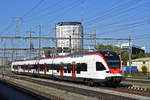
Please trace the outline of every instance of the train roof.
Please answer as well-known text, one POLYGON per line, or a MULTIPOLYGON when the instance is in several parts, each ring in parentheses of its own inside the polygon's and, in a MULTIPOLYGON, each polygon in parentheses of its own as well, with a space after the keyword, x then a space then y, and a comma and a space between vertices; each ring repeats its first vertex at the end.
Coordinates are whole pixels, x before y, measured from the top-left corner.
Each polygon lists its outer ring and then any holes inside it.
POLYGON ((116 52, 107 50, 105 51, 101 51, 89 52, 78 53, 70 54, 71 55, 78 55, 91 54, 99 53, 104 54, 108 53, 112 54, 116 54, 116 52))
MULTIPOLYGON (((69 54, 65 56, 57 56, 53 58, 55 58, 60 57, 58 58, 62 57, 66 57, 71 56, 69 57, 73 56, 84 55, 88 54, 92 54, 99 53, 103 55, 106 54, 116 54, 116 52, 107 50, 105 51, 100 51, 90 52, 76 53, 69 54)), ((34 60, 47 59, 49 58, 33 58, 35 59, 31 59, 21 60, 17 60, 13 62, 22 61, 34 60)), ((49 57, 52 58, 54 57, 49 57)))

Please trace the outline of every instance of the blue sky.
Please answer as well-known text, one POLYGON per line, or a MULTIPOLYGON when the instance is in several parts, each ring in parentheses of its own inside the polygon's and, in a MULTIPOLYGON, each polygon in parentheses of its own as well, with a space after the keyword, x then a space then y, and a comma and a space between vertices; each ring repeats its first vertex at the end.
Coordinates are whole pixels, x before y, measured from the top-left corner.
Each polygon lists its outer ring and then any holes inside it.
MULTIPOLYGON (((55 29, 55 25, 57 22, 68 21, 81 21, 83 25, 84 29, 84 33, 92 34, 94 29, 96 29, 97 35, 97 37, 104 38, 127 38, 131 36, 133 40, 133 44, 140 46, 145 46, 147 52, 150 52, 150 32, 149 28, 150 20, 150 1, 148 0, 0 0, 0 23, 0 35, 3 36, 14 36, 15 30, 15 18, 18 17, 22 17, 22 20, 20 20, 19 27, 19 36, 29 36, 28 32, 27 31, 31 29, 34 31, 33 36, 38 36, 38 25, 41 24, 42 26, 42 36, 54 36, 55 32, 54 27, 55 29)), ((24 41, 18 40, 17 45, 17 46, 22 47, 29 47, 27 43, 25 43, 30 41, 24 41), (21 45, 24 43, 26 45, 21 45)), ((97 41, 100 43, 113 44, 113 45, 118 43, 118 41, 97 41)), ((0 47, 3 47, 4 44, 10 47, 11 41, 7 41, 3 40, 1 43, 0 47)), ((54 45, 51 41, 42 41, 43 46, 49 46, 54 45)), ((38 45, 37 41, 32 41, 35 43, 35 47, 38 46, 38 45)), ((122 42, 120 43, 124 42, 126 41, 120 41, 122 42)))

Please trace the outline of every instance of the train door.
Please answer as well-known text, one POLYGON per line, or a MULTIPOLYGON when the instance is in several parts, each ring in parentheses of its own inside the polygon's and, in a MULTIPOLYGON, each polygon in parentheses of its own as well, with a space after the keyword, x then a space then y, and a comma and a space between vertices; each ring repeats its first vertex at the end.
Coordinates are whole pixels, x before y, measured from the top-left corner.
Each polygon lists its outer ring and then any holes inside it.
POLYGON ((28 73, 29 71, 29 63, 28 65, 28 73))
POLYGON ((76 65, 74 61, 72 64, 72 77, 76 77, 76 65))
POLYGON ((60 65, 60 76, 63 76, 64 68, 64 64, 62 62, 60 65))
POLYGON ((14 64, 13 67, 14 71, 16 71, 15 66, 14 64))
POLYGON ((39 63, 37 67, 39 68, 37 68, 38 70, 37 69, 38 73, 37 71, 38 75, 40 72, 40 65, 39 63))
POLYGON ((47 64, 44 64, 44 73, 46 76, 47 70, 47 64))
POLYGON ((16 66, 17 72, 19 72, 18 69, 19 71, 18 65, 16 66))
POLYGON ((24 65, 24 73, 25 71, 25 63, 24 65))

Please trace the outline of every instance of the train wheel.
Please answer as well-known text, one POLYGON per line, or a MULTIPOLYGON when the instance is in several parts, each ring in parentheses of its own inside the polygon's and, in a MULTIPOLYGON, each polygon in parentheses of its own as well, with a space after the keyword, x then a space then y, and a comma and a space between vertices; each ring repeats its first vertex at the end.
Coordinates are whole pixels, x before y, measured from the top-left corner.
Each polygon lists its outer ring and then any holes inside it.
POLYGON ((93 88, 94 84, 93 80, 88 80, 88 86, 92 86, 93 88))

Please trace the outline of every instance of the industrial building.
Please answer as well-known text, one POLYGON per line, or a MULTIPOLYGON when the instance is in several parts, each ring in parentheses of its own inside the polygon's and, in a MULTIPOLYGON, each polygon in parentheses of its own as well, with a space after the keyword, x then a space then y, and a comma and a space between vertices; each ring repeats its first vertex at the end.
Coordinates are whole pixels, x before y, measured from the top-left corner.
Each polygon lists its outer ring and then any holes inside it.
POLYGON ((81 48, 82 50, 83 46, 83 39, 82 40, 81 38, 83 38, 83 26, 82 26, 81 22, 60 22, 56 24, 56 38, 69 38, 67 39, 60 39, 56 41, 56 45, 57 47, 66 48, 66 47, 74 49, 72 48, 81 48), (80 38, 80 39, 71 39, 73 38, 80 38))
MULTIPOLYGON (((138 72, 142 72, 142 66, 146 66, 147 68, 147 72, 150 72, 150 57, 145 57, 147 58, 141 58, 132 60, 132 62, 131 66, 137 66, 138 70, 138 72)), ((127 62, 127 66, 129 66, 129 62, 127 62)))
POLYGON ((6 57, 1 57, 0 60, 0 66, 4 66, 4 65, 8 64, 8 58, 6 57))
MULTIPOLYGON (((141 47, 134 45, 131 43, 130 46, 131 46, 132 54, 140 54, 138 53, 143 52, 144 55, 145 53, 145 47, 141 47)), ((128 53, 129 51, 129 43, 122 43, 124 44, 116 45, 121 48, 122 48, 124 52, 128 53)))

